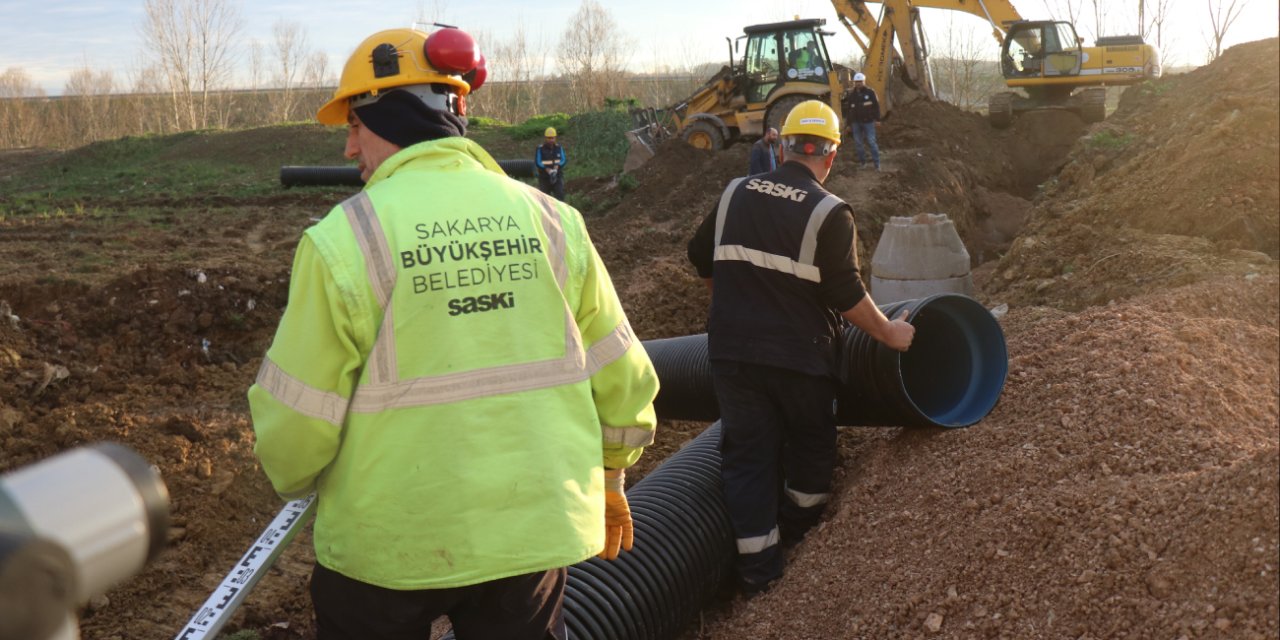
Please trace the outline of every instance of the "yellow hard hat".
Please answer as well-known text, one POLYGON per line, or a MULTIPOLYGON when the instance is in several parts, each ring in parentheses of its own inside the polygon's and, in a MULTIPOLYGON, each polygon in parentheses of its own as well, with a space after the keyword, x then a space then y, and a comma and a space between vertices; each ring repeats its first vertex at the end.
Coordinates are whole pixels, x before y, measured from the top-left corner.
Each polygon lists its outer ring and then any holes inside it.
POLYGON ((403 86, 441 84, 453 87, 458 96, 466 96, 471 90, 471 85, 462 77, 484 63, 478 60, 465 69, 468 58, 476 58, 474 43, 469 36, 457 29, 442 29, 430 34, 414 29, 401 28, 381 31, 365 39, 355 50, 345 65, 338 87, 332 99, 320 108, 316 117, 322 124, 337 125, 346 124, 350 99, 365 95, 376 96, 383 90, 403 86), (437 56, 455 68, 447 72, 439 69, 428 61, 428 38, 441 54, 437 56), (465 41, 471 41, 471 50, 458 53, 465 48, 465 41), (458 39, 465 39, 459 47, 458 39), (441 37, 435 36, 448 31, 441 37))
POLYGON ((544 133, 544 137, 556 137, 557 133, 554 127, 548 127, 544 133))
POLYGON ((837 144, 841 143, 840 126, 838 117, 833 109, 825 103, 817 100, 808 100, 795 106, 787 116, 780 132, 780 136, 803 135, 810 135, 820 137, 831 141, 837 144))

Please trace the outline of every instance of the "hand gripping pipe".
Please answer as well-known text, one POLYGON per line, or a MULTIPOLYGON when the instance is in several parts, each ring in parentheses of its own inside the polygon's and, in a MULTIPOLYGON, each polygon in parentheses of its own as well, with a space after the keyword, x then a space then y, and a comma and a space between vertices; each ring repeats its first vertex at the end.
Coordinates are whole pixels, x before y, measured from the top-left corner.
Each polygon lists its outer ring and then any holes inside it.
MULTIPOLYGON (((294 166, 286 165, 280 167, 280 181, 282 187, 307 186, 363 186, 364 182, 361 178, 358 167, 350 166, 294 166)), ((496 161, 508 176, 515 178, 531 178, 535 176, 533 160, 519 159, 496 161)))

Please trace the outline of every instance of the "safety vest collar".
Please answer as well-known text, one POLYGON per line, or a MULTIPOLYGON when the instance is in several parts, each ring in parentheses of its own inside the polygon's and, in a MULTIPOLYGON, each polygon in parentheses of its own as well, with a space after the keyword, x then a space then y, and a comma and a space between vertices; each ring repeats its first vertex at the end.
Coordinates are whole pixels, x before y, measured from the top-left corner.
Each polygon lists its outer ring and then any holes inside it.
POLYGON ((475 142, 463 137, 450 137, 436 140, 425 141, 402 149, 386 159, 370 177, 365 186, 365 190, 410 164, 416 167, 440 167, 452 165, 478 165, 487 170, 506 175, 504 171, 488 152, 475 142))

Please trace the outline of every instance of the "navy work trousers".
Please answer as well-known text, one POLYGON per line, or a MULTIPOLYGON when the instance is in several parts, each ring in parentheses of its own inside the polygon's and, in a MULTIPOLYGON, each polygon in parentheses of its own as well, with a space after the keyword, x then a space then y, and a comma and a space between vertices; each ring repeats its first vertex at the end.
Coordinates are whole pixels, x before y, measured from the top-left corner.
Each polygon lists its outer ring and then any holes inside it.
POLYGON ((401 591, 375 586, 345 576, 316 563, 310 586, 316 616, 317 640, 422 640, 429 637, 433 620, 443 615, 448 616, 457 640, 566 640, 567 636, 562 607, 567 579, 567 568, 516 576, 458 588, 401 591))
POLYGON ((721 415, 721 442, 723 491, 738 545, 738 574, 747 587, 762 587, 781 576, 785 559, 780 544, 796 541, 817 522, 828 500, 833 472, 837 458, 835 416, 835 380, 770 366, 716 360, 711 366, 721 415))
POLYGON ((548 175, 546 172, 538 171, 539 190, 546 194, 554 197, 563 202, 565 198, 565 191, 563 175, 557 172, 554 176, 548 175))

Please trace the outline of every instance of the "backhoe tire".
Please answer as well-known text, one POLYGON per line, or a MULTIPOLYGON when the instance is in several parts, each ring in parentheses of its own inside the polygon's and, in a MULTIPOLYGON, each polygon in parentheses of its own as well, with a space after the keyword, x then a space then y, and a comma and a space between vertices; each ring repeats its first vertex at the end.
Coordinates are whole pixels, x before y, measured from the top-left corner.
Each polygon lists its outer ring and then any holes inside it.
POLYGON ((1106 103, 1107 95, 1105 87, 1092 87, 1082 90, 1080 97, 1080 116, 1083 121, 1090 124, 1104 121, 1106 117, 1106 103))
POLYGON ((794 95, 781 98, 770 106, 766 115, 765 129, 774 128, 781 132, 786 118, 792 109, 797 105, 803 102, 817 98, 807 95, 794 95))
POLYGON ((1012 123, 1013 119, 1013 101, 1015 94, 1011 92, 1003 92, 990 95, 989 102, 988 115, 990 124, 995 128, 1002 129, 1009 127, 1012 123))
POLYGON ((720 129, 712 123, 704 120, 699 120, 693 122, 686 127, 682 133, 682 139, 691 146, 695 148, 714 151, 722 150, 725 145, 724 136, 720 129))

